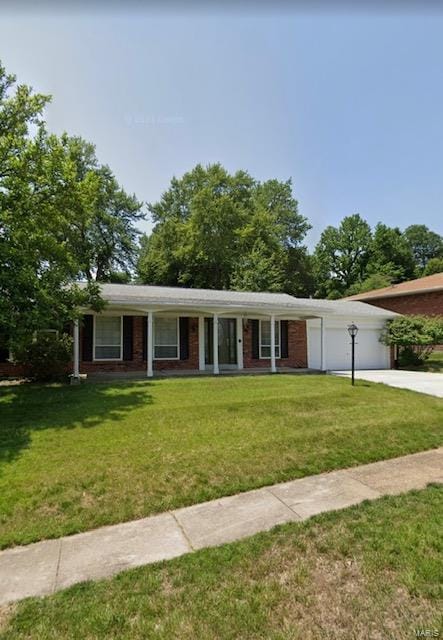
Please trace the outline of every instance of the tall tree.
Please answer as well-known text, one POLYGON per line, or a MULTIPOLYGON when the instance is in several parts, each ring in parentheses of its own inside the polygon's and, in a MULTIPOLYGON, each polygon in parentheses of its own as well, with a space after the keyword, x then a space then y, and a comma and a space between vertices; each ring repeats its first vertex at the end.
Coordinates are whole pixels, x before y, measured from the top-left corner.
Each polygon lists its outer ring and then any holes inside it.
POLYGON ((389 278, 391 282, 399 282, 414 278, 415 274, 415 260, 410 246, 407 240, 399 228, 392 228, 382 223, 378 223, 375 228, 369 251, 370 254, 367 266, 367 276, 382 274, 389 278))
POLYGON ((112 238, 123 235, 116 221, 128 207, 111 174, 95 164, 93 146, 78 143, 85 151, 88 161, 77 162, 72 150, 73 140, 65 136, 60 139, 47 133, 43 113, 50 97, 33 93, 30 88, 22 85, 17 86, 15 76, 8 74, 0 64, 0 331, 16 342, 36 329, 60 325, 66 320, 75 316, 78 305, 87 304, 100 307, 98 289, 92 282, 84 291, 75 286, 76 280, 87 272, 87 268, 99 273, 99 265, 104 264, 103 272, 119 264, 119 257, 114 254, 121 248, 112 238), (104 256, 99 263, 97 256, 104 256))
POLYGON ((417 275, 420 275, 422 271, 426 266, 429 260, 436 258, 443 258, 443 237, 429 229, 426 225, 420 224, 416 224, 410 226, 405 229, 404 234, 410 246, 414 256, 418 271, 417 275))
POLYGON ((51 152, 57 159, 57 169, 61 168, 65 195, 65 212, 68 208, 67 218, 71 223, 66 230, 66 238, 75 254, 82 275, 89 280, 110 281, 116 272, 129 274, 134 267, 134 261, 137 254, 137 241, 139 233, 135 225, 139 219, 143 217, 142 205, 134 195, 129 195, 120 187, 108 166, 98 164, 94 146, 79 137, 70 137, 65 134, 59 138, 51 136, 48 142, 51 152))
POLYGON ((369 224, 358 213, 344 218, 338 227, 328 226, 321 235, 320 240, 315 249, 315 256, 319 284, 318 295, 335 298, 342 296, 353 285, 364 280, 367 264, 369 259, 372 236, 369 224))
POLYGON ((293 197, 291 183, 272 180, 260 183, 243 170, 230 175, 219 163, 205 167, 198 165, 180 179, 173 178, 170 187, 163 195, 160 202, 149 206, 155 226, 151 236, 142 239, 138 270, 140 281, 157 284, 227 289, 232 288, 293 291, 301 288, 307 280, 305 273, 301 279, 296 271, 297 263, 307 269, 306 250, 302 243, 309 226, 305 218, 299 214, 297 201, 293 197))

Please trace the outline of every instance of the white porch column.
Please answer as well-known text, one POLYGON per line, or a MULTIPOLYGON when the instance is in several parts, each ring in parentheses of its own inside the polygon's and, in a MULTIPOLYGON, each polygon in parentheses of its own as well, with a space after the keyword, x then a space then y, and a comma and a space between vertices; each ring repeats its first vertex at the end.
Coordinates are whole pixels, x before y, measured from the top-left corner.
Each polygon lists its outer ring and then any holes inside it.
POLYGON ((321 345, 320 343, 321 365, 321 370, 324 371, 326 370, 326 342, 325 321, 323 317, 320 320, 320 337, 321 345))
POLYGON ((204 329, 205 331, 204 317, 198 317, 198 333, 199 355, 199 371, 205 371, 205 340, 204 329))
POLYGON ((271 372, 274 373, 276 372, 276 368, 275 347, 275 317, 273 314, 270 319, 270 323, 271 351, 271 372))
POLYGON ((243 319, 240 317, 236 317, 236 328, 237 350, 237 368, 242 371, 243 367, 243 319))
POLYGON ((219 373, 218 348, 218 315, 214 313, 213 318, 213 373, 216 375, 220 374, 219 373))
POLYGON ((149 310, 147 318, 147 377, 153 377, 153 312, 149 310))
POLYGON ((74 320, 73 333, 74 344, 73 345, 73 378, 78 381, 79 377, 79 323, 78 319, 74 320))

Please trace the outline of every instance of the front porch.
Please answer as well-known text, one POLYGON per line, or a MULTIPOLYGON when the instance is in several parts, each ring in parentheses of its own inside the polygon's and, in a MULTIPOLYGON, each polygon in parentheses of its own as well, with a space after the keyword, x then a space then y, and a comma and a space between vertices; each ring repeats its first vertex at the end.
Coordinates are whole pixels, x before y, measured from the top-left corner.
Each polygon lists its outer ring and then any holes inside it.
POLYGON ((81 322, 75 322, 73 334, 74 339, 73 380, 79 379, 83 375, 95 378, 141 377, 190 376, 307 372, 307 332, 305 320, 288 314, 268 315, 256 313, 249 315, 230 312, 209 314, 200 309, 179 312, 170 310, 146 311, 144 315, 134 313, 133 309, 108 310, 100 314, 86 314, 81 322))
MULTIPOLYGON (((142 380, 146 379, 146 372, 98 372, 85 375, 86 380, 97 382, 111 380, 127 379, 136 380, 142 380)), ((153 379, 173 378, 184 377, 206 377, 215 375, 211 369, 207 369, 203 371, 196 369, 182 370, 154 370, 153 379)), ((270 368, 258 367, 239 370, 240 369, 228 369, 220 368, 219 373, 224 376, 245 376, 268 375, 273 373, 270 368)), ((309 368, 281 367, 277 367, 276 374, 287 375, 313 375, 324 374, 327 372, 309 368)))

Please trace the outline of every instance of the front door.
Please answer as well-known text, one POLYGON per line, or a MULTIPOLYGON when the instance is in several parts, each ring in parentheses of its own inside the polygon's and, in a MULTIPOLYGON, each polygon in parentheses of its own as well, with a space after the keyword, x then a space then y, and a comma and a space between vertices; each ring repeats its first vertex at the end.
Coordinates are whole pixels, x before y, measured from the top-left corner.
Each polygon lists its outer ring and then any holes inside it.
MULTIPOLYGON (((219 365, 223 366, 235 365, 237 362, 236 318, 219 318, 218 323, 218 351, 219 365)), ((205 364, 213 364, 213 318, 205 318, 205 364)))

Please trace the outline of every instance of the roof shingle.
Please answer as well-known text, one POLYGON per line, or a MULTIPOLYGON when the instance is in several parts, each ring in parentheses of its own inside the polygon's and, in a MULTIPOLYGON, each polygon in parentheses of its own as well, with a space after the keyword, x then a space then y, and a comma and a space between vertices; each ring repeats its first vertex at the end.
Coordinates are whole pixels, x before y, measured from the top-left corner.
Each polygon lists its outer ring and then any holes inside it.
POLYGON ((351 301, 356 300, 362 301, 366 299, 375 299, 394 296, 416 294, 443 290, 443 272, 421 278, 370 291, 361 293, 343 298, 343 300, 351 301))
MULTIPOLYGON (((102 297, 112 305, 125 306, 156 306, 211 309, 223 308, 239 310, 258 309, 282 315, 286 312, 294 315, 298 313, 303 316, 319 317, 323 315, 388 318, 397 315, 393 312, 360 302, 349 302, 341 300, 324 300, 305 298, 296 298, 288 294, 280 293, 247 292, 237 291, 199 289, 127 284, 101 284, 102 297)), ((79 286, 85 286, 84 282, 79 286)))

